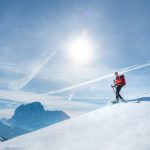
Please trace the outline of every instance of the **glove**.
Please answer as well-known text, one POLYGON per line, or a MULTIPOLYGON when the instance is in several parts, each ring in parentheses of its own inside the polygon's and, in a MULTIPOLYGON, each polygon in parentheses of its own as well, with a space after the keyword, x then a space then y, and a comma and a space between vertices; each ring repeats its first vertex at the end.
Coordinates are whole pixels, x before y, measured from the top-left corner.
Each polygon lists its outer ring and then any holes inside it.
POLYGON ((113 87, 115 86, 111 85, 112 88, 115 88, 113 87))

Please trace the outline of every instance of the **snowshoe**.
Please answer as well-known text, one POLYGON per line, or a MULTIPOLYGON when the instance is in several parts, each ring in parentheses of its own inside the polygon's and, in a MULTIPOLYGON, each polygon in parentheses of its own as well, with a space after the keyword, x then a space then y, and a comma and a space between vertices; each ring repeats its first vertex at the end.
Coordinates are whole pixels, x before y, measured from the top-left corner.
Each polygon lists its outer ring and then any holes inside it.
POLYGON ((111 105, 119 103, 117 100, 113 100, 109 101, 109 104, 111 105))

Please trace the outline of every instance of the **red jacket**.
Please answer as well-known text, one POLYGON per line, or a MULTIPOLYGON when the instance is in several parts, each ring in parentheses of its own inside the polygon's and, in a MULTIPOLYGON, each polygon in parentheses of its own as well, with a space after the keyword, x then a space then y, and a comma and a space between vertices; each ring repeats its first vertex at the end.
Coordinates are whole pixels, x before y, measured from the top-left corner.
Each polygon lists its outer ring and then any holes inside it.
POLYGON ((115 81, 115 83, 118 87, 118 85, 123 85, 123 82, 121 76, 118 76, 115 81))

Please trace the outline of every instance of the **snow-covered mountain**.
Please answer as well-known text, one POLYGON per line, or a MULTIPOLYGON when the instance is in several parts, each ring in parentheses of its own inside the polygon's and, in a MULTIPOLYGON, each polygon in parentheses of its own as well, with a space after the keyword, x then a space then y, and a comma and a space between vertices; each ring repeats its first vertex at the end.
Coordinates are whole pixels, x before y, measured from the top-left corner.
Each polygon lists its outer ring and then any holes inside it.
POLYGON ((34 103, 25 104, 21 105, 16 109, 14 114, 10 120, 8 120, 13 126, 20 127, 29 130, 34 130, 53 124, 70 118, 67 114, 62 111, 48 111, 44 110, 44 109, 43 105, 39 102, 32 102, 34 103))
POLYGON ((133 149, 140 150, 149 150, 150 148, 150 101, 145 98, 140 101, 134 100, 127 103, 121 103, 110 106, 103 107, 94 111, 80 116, 45 128, 19 137, 5 142, 0 144, 0 150, 12 149, 15 150, 44 150, 42 149, 51 150, 135 150, 133 149))
POLYGON ((20 105, 15 111, 15 112, 11 119, 8 119, 4 118, 0 120, 0 137, 5 138, 3 139, 8 139, 36 130, 50 125, 58 122, 63 121, 70 118, 67 114, 62 111, 46 111, 41 103, 37 102, 32 102, 34 103, 24 104, 20 105))

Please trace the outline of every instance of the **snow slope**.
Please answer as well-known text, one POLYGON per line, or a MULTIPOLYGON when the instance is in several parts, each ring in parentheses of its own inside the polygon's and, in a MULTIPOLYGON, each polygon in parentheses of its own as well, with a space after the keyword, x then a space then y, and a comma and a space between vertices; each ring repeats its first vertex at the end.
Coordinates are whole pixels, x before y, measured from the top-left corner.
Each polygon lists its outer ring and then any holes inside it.
POLYGON ((1 143, 0 150, 135 150, 150 150, 150 101, 144 101, 144 100, 138 103, 134 101, 127 103, 122 103, 116 104, 112 106, 107 106, 86 114, 57 124, 34 132, 29 134, 24 135, 5 142, 1 143))

